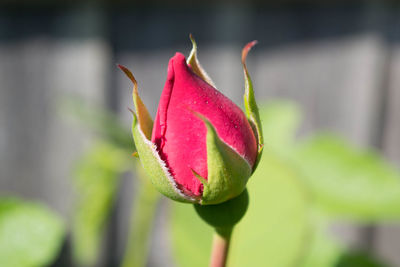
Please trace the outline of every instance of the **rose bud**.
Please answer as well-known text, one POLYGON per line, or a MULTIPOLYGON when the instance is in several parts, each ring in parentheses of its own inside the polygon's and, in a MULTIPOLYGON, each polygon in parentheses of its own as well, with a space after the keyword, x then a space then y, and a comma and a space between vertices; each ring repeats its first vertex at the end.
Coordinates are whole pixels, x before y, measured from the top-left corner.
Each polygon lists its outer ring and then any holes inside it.
POLYGON ((191 36, 193 48, 187 62, 183 55, 179 53, 169 60, 167 79, 159 104, 154 124, 145 106, 138 95, 137 83, 131 72, 123 66, 118 65, 132 81, 134 85, 133 97, 136 113, 132 112, 133 116, 133 136, 139 157, 143 166, 157 189, 169 198, 179 201, 205 205, 210 204, 219 204, 235 197, 242 193, 250 176, 255 169, 261 155, 263 144, 260 121, 251 81, 245 63, 248 51, 255 45, 255 41, 246 45, 242 53, 242 61, 245 79, 245 102, 246 114, 232 101, 215 89, 214 84, 198 62, 197 55, 197 45, 191 36))

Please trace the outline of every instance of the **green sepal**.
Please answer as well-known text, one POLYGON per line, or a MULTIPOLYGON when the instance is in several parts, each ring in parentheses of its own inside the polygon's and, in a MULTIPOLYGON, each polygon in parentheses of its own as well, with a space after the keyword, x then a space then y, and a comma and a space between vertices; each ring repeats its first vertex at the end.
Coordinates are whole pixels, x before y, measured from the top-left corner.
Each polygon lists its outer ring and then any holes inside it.
POLYGON ((264 145, 262 127, 258 107, 255 98, 252 82, 246 65, 246 61, 247 55, 250 50, 258 41, 252 41, 245 46, 242 51, 242 62, 244 73, 245 83, 244 106, 245 104, 246 115, 249 121, 255 135, 257 139, 258 147, 258 154, 253 169, 253 173, 256 168, 261 158, 262 153, 264 145))
POLYGON ((171 199, 182 202, 193 203, 197 203, 199 201, 186 195, 180 190, 170 174, 166 165, 164 161, 160 157, 157 150, 156 145, 146 138, 137 121, 136 115, 132 112, 133 118, 132 128, 132 132, 134 140, 141 163, 146 172, 149 176, 152 183, 158 191, 171 199))
POLYGON ((197 45, 191 33, 189 36, 192 43, 192 49, 189 56, 187 60, 187 64, 191 66, 193 72, 206 82, 215 88, 217 88, 216 87, 212 80, 206 72, 202 67, 197 57, 197 45))
POLYGON ((133 84, 133 88, 132 93, 133 101, 137 115, 141 130, 142 130, 144 134, 147 139, 151 139, 153 125, 153 121, 146 107, 139 96, 137 82, 132 73, 129 69, 121 65, 117 65, 126 75, 132 82, 133 84))
POLYGON ((207 153, 208 179, 206 180, 194 172, 194 174, 204 186, 203 193, 200 204, 204 205, 217 204, 224 202, 237 196, 244 191, 248 180, 251 175, 252 169, 250 164, 234 150, 220 139, 217 134, 215 129, 209 121, 203 116, 197 113, 195 113, 205 124, 207 131, 206 137, 207 153))
POLYGON ((118 65, 132 81, 134 85, 133 92, 133 100, 137 114, 130 110, 133 116, 132 133, 135 145, 142 165, 146 172, 149 176, 152 183, 159 192, 172 199, 177 201, 191 203, 197 203, 200 201, 183 193, 183 192, 178 186, 171 175, 164 161, 160 157, 155 144, 150 141, 152 132, 153 122, 146 107, 145 106, 139 96, 137 88, 137 83, 132 73, 125 67, 118 65))
POLYGON ((195 204, 194 207, 198 215, 207 223, 216 229, 217 231, 222 232, 227 230, 231 230, 243 217, 247 211, 249 200, 247 189, 245 189, 240 195, 233 198, 220 204, 214 205, 203 205, 195 204))

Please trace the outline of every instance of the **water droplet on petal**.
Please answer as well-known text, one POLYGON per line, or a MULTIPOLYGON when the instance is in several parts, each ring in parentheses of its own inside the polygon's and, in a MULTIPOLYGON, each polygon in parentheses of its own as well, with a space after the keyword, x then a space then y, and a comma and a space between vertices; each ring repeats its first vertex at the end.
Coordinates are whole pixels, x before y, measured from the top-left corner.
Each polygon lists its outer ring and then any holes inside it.
POLYGON ((238 126, 236 125, 234 125, 234 128, 238 128, 238 126))

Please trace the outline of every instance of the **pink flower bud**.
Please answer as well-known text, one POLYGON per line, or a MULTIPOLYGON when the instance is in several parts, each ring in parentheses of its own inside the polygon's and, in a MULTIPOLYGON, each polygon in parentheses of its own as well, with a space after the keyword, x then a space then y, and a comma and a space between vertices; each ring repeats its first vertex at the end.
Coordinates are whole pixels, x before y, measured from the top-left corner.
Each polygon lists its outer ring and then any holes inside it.
POLYGON ((159 104, 154 124, 151 141, 156 144, 161 157, 165 162, 177 184, 181 186, 183 190, 196 197, 201 196, 203 191, 203 185, 193 173, 194 171, 207 180, 207 155, 206 136, 207 130, 204 123, 194 112, 203 115, 214 127, 219 137, 223 141, 246 160, 252 168, 257 156, 257 141, 249 122, 241 109, 229 99, 193 72, 191 66, 187 64, 184 55, 177 53, 169 62, 167 80, 159 104))
POLYGON ((254 41, 245 46, 242 52, 242 59, 245 81, 245 99, 246 116, 240 108, 225 96, 216 90, 211 80, 200 65, 197 59, 197 46, 191 36, 193 48, 188 60, 179 52, 169 61, 167 79, 159 104, 154 124, 145 106, 138 95, 137 83, 131 72, 123 66, 119 66, 134 83, 133 100, 137 115, 133 112, 133 122, 132 131, 137 151, 142 164, 156 188, 162 193, 174 200, 205 205, 222 203, 239 195, 244 191, 248 180, 258 163, 262 153, 263 141, 259 116, 252 85, 245 61, 248 52, 255 43, 254 41))

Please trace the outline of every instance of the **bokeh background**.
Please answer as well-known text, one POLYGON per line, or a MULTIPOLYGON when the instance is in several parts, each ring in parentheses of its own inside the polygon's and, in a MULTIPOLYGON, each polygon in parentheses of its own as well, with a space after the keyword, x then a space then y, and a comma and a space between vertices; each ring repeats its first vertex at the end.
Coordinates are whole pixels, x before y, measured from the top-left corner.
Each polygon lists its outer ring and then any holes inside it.
MULTIPOLYGON (((188 36, 192 32, 198 44, 200 61, 222 92, 239 104, 242 100, 243 79, 239 53, 246 42, 256 39, 260 42, 249 55, 248 66, 254 82, 257 99, 260 103, 277 98, 289 99, 298 103, 305 115, 298 136, 305 136, 316 130, 330 131, 344 137, 356 145, 376 149, 394 166, 400 167, 400 4, 395 1, 146 1, 1 1, 0 6, 0 195, 5 196, 11 195, 44 203, 67 219, 74 213, 74 193, 71 171, 79 158, 97 137, 83 125, 75 122, 69 115, 69 109, 64 107, 64 100, 72 96, 116 113, 128 127, 132 120, 126 107, 132 107, 129 81, 114 65, 120 63, 130 68, 139 82, 141 95, 153 116, 165 81, 168 60, 177 50, 188 56, 191 46, 188 36)), ((334 225, 331 230, 335 236, 350 246, 368 251, 394 266, 400 266, 400 228, 394 224, 354 225, 349 222, 334 225)), ((118 186, 118 193, 106 232, 100 266, 112 266, 118 263, 123 253, 134 183, 126 174, 118 186)), ((168 237, 164 222, 168 214, 163 201, 158 210, 149 266, 173 266, 167 242, 168 237)), ((54 266, 71 266, 69 239, 68 237, 54 266)))

